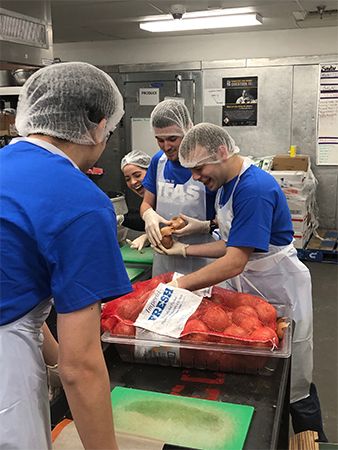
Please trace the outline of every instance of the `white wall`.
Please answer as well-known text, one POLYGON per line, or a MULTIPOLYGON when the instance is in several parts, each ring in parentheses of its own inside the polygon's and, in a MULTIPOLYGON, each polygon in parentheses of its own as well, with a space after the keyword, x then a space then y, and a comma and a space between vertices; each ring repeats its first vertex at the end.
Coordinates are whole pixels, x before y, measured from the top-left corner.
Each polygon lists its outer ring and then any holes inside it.
POLYGON ((308 55, 321 55, 338 53, 338 27, 269 31, 259 31, 205 35, 173 37, 157 37, 146 39, 138 39, 92 42, 54 44, 54 56, 59 57, 64 61, 79 60, 98 65, 106 65, 168 62, 175 63, 185 61, 204 61, 246 58, 293 56, 308 55))

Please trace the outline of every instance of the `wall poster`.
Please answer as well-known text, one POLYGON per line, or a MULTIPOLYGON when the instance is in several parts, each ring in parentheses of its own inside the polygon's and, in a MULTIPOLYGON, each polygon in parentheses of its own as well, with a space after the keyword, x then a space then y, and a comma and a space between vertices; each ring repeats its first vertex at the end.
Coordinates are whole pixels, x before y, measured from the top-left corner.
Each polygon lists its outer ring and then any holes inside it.
POLYGON ((257 112, 258 76, 254 77, 242 77, 222 78, 222 86, 225 90, 225 105, 223 106, 222 123, 223 126, 257 126, 257 112))
POLYGON ((338 64, 320 64, 319 90, 318 111, 318 119, 317 156, 317 165, 338 165, 338 64))

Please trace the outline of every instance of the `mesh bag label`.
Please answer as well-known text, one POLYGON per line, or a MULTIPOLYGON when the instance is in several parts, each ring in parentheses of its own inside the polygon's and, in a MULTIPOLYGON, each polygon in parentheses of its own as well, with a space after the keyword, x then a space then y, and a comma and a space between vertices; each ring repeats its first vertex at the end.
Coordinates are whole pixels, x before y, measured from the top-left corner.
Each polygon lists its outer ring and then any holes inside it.
POLYGON ((173 287, 160 283, 145 305, 134 324, 135 326, 140 327, 152 332, 171 337, 178 338, 183 330, 186 322, 190 316, 194 313, 202 301, 202 297, 184 289, 173 287))

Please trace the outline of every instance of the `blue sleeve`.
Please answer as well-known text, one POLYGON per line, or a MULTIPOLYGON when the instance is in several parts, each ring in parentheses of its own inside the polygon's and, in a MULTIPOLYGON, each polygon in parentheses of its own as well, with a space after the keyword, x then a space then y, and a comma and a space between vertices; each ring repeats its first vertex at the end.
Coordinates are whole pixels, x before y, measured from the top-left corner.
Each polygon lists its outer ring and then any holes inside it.
POLYGON ((116 235, 116 218, 113 209, 103 208, 82 215, 66 227, 55 239, 48 250, 48 258, 50 266, 52 291, 57 313, 66 313, 78 310, 104 299, 123 295, 131 291, 131 286, 123 262, 116 235))
POLYGON ((259 251, 268 251, 272 227, 274 203, 268 199, 263 195, 259 193, 253 193, 249 187, 234 193, 233 204, 234 217, 231 226, 227 246, 232 247, 252 247, 259 251))
POLYGON ((156 195, 156 191, 157 169, 159 160, 163 153, 161 149, 159 152, 158 152, 152 157, 150 165, 148 169, 145 177, 142 183, 145 188, 153 194, 156 195))

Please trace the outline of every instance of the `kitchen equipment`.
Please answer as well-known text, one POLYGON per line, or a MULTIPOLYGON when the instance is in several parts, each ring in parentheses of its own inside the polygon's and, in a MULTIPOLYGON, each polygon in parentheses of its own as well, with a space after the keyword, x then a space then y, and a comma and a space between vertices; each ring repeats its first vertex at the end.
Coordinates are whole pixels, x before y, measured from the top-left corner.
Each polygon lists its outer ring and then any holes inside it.
POLYGON ((120 248, 122 256, 124 263, 145 264, 152 264, 153 262, 153 249, 150 247, 145 247, 142 251, 142 253, 135 249, 129 248, 131 247, 127 244, 120 248))
MULTIPOLYGON (((123 216, 128 213, 128 207, 125 198, 124 194, 122 192, 114 191, 109 191, 105 193, 107 194, 110 199, 113 205, 116 215, 116 216, 121 215, 123 216)), ((124 242, 127 236, 128 231, 127 228, 123 227, 123 223, 122 225, 117 225, 117 234, 118 242, 120 243, 124 242)))
POLYGON ((12 72, 13 77, 17 85, 22 86, 27 80, 36 70, 37 69, 17 69, 12 72))
POLYGON ((105 194, 107 194, 113 204, 115 211, 116 215, 123 215, 127 214, 128 210, 128 207, 123 193, 115 191, 109 191, 105 194))
POLYGON ((40 0, 32 3, 26 2, 4 1, 0 2, 0 16, 1 30, 0 49, 1 61, 13 64, 27 66, 41 66, 50 63, 53 59, 52 25, 51 14, 51 0, 40 0))
POLYGON ((119 387, 115 387, 111 394, 115 428, 117 432, 163 441, 169 444, 203 450, 242 450, 254 410, 252 406, 243 405, 185 397, 177 396, 149 391, 119 387))

